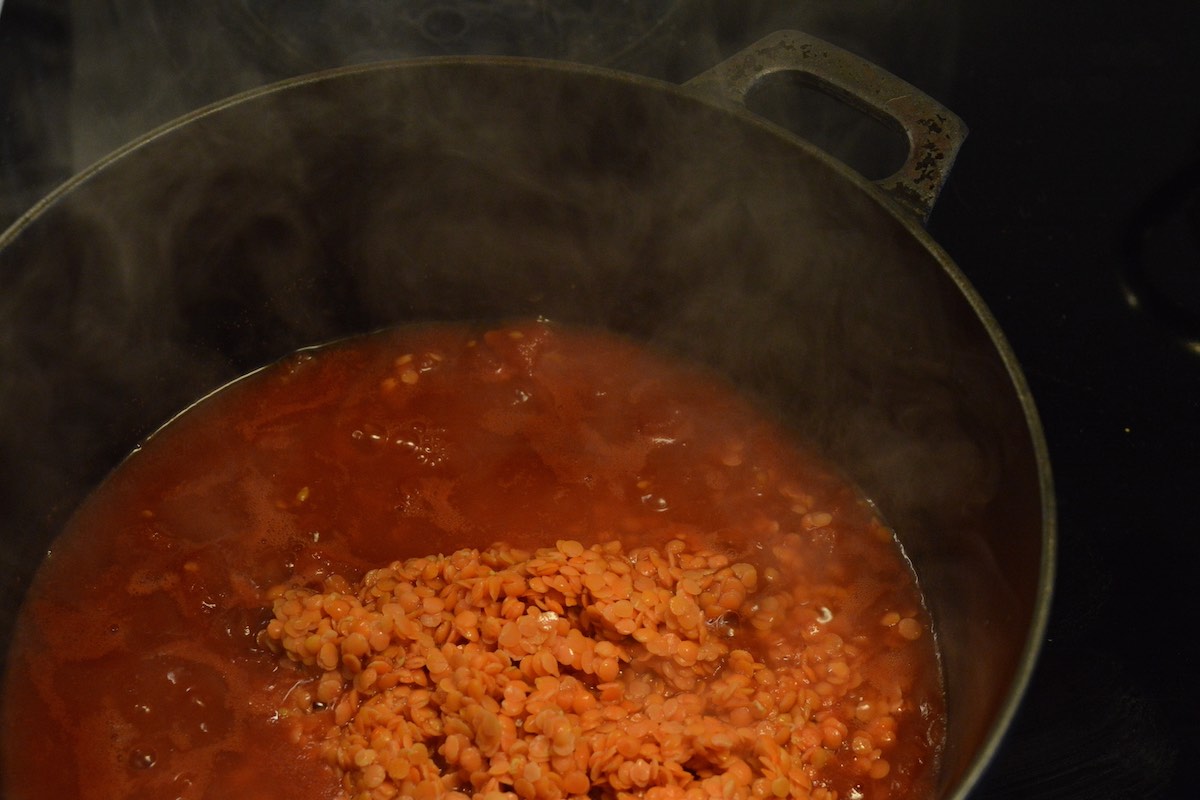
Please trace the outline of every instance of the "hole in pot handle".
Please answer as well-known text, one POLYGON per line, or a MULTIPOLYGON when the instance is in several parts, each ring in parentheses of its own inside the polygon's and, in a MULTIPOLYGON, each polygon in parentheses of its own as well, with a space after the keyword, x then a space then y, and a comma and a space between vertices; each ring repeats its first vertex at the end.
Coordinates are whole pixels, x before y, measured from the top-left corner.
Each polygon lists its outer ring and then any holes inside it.
POLYGON ((796 73, 811 80, 815 88, 870 115, 900 127, 908 140, 908 156, 899 171, 875 183, 907 212, 924 221, 929 215, 968 131, 963 122, 940 103, 899 78, 852 53, 798 31, 777 31, 687 82, 683 86, 745 107, 748 94, 767 77, 780 72, 796 73))

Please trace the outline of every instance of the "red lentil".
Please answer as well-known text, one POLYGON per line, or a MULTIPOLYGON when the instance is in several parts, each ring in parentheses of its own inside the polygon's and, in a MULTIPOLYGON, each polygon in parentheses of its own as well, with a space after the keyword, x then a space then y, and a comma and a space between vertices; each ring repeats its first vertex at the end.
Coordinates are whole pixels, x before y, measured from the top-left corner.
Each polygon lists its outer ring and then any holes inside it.
MULTIPOLYGON (((568 539, 530 553, 507 546, 413 559, 369 571, 356 586, 336 574, 325 578, 323 588, 282 585, 270 591, 274 617, 261 632, 265 645, 337 684, 337 697, 356 696, 357 708, 324 735, 323 756, 340 770, 348 797, 362 799, 512 792, 523 798, 557 797, 577 786, 574 794, 640 791, 659 788, 703 798, 716 777, 729 778, 727 797, 750 797, 756 781, 764 778, 774 796, 808 796, 840 762, 837 753, 854 727, 845 762, 864 777, 879 781, 891 771, 884 754, 895 742, 872 739, 872 731, 894 727, 893 708, 877 715, 878 701, 831 702, 817 695, 844 698, 863 676, 851 666, 859 654, 833 634, 794 640, 773 622, 730 637, 699 611, 692 597, 731 582, 753 590, 715 613, 754 617, 756 608, 777 611, 805 604, 811 587, 777 581, 757 592, 756 568, 678 537, 661 549, 642 546, 626 552, 618 542, 590 546, 568 539), (368 650, 362 628, 392 631, 376 650, 383 669, 424 660, 402 680, 384 690, 358 658, 368 650), (657 603, 613 599, 610 589, 631 566, 643 577, 641 594, 657 603), (518 609, 494 637, 477 628, 479 621, 502 616, 505 608, 518 609), (828 688, 822 692, 804 668, 807 663, 822 663, 828 688), (554 578, 585 573, 600 578, 589 585, 554 578), (425 599, 407 610, 397 599, 415 594, 425 599), (780 745, 762 750, 756 744, 764 735, 780 745), (767 649, 782 632, 788 649, 767 649), (500 601, 501 587, 524 588, 500 601), (622 632, 620 623, 637 616, 635 628, 622 632), (788 714, 802 698, 807 714, 788 714), (462 757, 469 742, 481 757, 462 757)), ((310 693, 295 693, 291 711, 308 712, 314 708, 310 693)))
POLYGON ((222 391, 172 422, 108 479, 74 518, 32 588, 14 640, 3 707, 6 797, 106 800, 112 797, 254 800, 284 791, 298 800, 621 798, 915 798, 931 791, 942 723, 934 641, 913 577, 890 533, 839 474, 809 455, 717 380, 614 337, 527 322, 482 333, 453 325, 405 329, 296 356, 222 391))

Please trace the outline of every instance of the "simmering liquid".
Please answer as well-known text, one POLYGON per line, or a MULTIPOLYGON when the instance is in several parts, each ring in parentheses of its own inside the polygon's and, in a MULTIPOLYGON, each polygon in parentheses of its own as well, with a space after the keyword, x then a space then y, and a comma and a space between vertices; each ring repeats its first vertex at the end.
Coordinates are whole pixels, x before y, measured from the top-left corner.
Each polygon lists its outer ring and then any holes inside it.
POLYGON ((155 434, 94 492, 56 543, 26 599, 10 655, 3 718, 4 796, 10 800, 194 800, 382 798, 401 796, 615 797, 618 791, 654 799, 728 791, 727 797, 905 798, 930 792, 944 723, 935 642, 914 576, 891 532, 838 472, 810 455, 717 378, 610 335, 530 322, 492 329, 445 325, 404 328, 298 353, 207 398, 155 434), (355 744, 352 726, 378 734, 355 710, 386 694, 400 717, 417 696, 432 709, 401 745, 355 744), (536 743, 530 696, 557 686, 563 735, 536 743), (373 651, 337 628, 352 606, 365 624, 387 623, 373 651), (493 665, 482 689, 454 665, 493 665), (481 711, 466 713, 453 685, 467 685, 481 711), (518 588, 489 591, 470 581, 500 583, 507 569, 518 588), (429 758, 418 776, 415 745, 429 758), (537 634, 537 645, 520 639, 516 629, 537 634))

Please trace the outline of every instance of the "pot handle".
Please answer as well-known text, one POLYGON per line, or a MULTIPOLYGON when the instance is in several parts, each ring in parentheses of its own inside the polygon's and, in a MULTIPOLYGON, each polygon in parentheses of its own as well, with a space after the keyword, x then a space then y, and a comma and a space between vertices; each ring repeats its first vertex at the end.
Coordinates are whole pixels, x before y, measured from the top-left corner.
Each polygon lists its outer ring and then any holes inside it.
POLYGON ((905 163, 896 173, 875 183, 906 211, 926 221, 967 133, 966 125, 945 107, 906 82, 854 54, 801 32, 788 30, 776 32, 684 83, 685 87, 744 107, 748 95, 762 79, 779 72, 797 73, 810 79, 813 87, 885 122, 898 124, 908 139, 909 149, 905 163))

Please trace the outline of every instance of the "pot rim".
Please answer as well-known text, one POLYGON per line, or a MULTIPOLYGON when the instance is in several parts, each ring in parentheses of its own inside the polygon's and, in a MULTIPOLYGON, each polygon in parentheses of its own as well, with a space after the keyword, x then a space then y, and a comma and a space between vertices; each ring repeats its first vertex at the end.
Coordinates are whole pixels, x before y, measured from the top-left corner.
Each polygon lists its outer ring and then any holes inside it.
POLYGON ((127 155, 194 122, 224 110, 305 85, 370 73, 468 67, 482 69, 527 69, 598 78, 671 95, 685 101, 705 105, 755 127, 798 148, 864 192, 928 252, 954 284, 979 319, 1004 366, 1023 413, 1037 467, 1042 529, 1037 589, 1025 643, 1014 677, 989 731, 956 786, 947 795, 945 800, 965 800, 984 774, 1012 724, 1035 671, 1048 623, 1053 594, 1057 546, 1056 506, 1048 446, 1034 399, 1016 356, 996 319, 967 277, 914 216, 903 209, 879 187, 837 159, 802 138, 736 104, 694 88, 606 67, 535 58, 502 56, 434 56, 344 66, 301 75, 237 93, 166 122, 123 145, 72 176, 40 200, 0 234, 0 248, 10 247, 44 212, 81 185, 123 159, 127 155))

